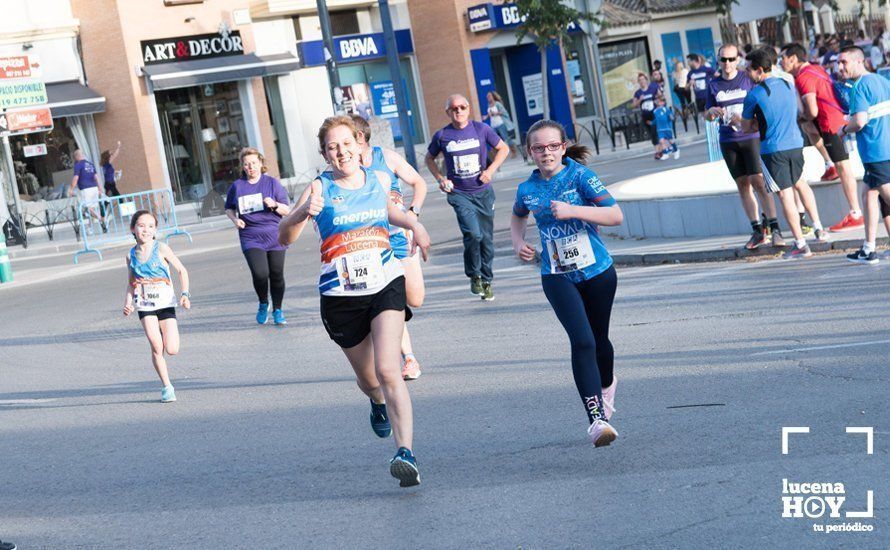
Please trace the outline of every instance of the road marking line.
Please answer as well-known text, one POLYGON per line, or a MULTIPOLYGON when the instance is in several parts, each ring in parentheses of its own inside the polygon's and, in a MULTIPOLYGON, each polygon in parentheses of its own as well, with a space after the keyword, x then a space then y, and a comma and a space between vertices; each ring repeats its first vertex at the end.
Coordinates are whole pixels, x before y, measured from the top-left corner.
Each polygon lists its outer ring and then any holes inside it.
POLYGON ((786 349, 753 353, 751 356, 773 355, 777 354, 792 353, 831 349, 836 349, 860 346, 864 346, 884 344, 890 343, 890 339, 886 339, 884 340, 866 341, 841 344, 795 348, 786 349))

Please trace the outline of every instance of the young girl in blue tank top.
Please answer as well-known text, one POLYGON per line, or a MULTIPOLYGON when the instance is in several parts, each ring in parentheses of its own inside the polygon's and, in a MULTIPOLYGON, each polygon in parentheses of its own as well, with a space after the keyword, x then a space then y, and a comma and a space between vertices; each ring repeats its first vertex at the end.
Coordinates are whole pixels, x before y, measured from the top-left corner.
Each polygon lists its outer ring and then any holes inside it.
POLYGON ((161 393, 161 401, 166 403, 176 401, 174 388, 170 381, 164 353, 170 356, 178 354, 180 343, 175 309, 177 301, 170 273, 170 265, 177 272, 182 290, 178 303, 186 309, 190 309, 188 272, 169 246, 155 240, 157 229, 157 220, 151 212, 140 209, 131 219, 130 228, 137 243, 129 252, 126 259, 129 275, 123 312, 126 317, 136 311, 150 344, 153 365, 164 386, 161 393))
POLYGON ((299 206, 283 219, 279 227, 279 242, 287 246, 297 240, 311 216, 319 236, 322 265, 319 280, 322 320, 330 338, 340 346, 354 370, 359 388, 371 399, 370 423, 377 437, 394 436, 397 452, 390 462, 390 474, 400 480, 402 488, 420 484, 419 470, 412 450, 413 416, 410 395, 401 374, 400 341, 405 321, 411 317, 406 301, 405 281, 401 264, 393 252, 389 237, 391 223, 412 231, 411 248, 419 247, 425 261, 430 240, 424 227, 388 199, 391 183, 386 173, 368 170, 361 166, 357 131, 351 118, 342 116, 327 118, 318 133, 320 151, 333 169, 311 183, 295 203, 299 206))
POLYGON ((529 214, 534 214, 541 241, 541 277, 544 293, 569 337, 573 375, 589 421, 587 433, 596 447, 609 445, 619 434, 608 422, 614 410, 616 382, 613 372, 614 353, 608 332, 617 279, 612 259, 599 236, 598 225, 617 226, 624 220, 620 208, 593 171, 576 161, 585 159, 589 153, 586 147, 576 145, 567 148, 565 130, 558 122, 543 120, 532 125, 527 135, 528 152, 538 168, 518 187, 511 224, 511 235, 515 252, 523 261, 533 261, 536 249, 524 240, 529 214))

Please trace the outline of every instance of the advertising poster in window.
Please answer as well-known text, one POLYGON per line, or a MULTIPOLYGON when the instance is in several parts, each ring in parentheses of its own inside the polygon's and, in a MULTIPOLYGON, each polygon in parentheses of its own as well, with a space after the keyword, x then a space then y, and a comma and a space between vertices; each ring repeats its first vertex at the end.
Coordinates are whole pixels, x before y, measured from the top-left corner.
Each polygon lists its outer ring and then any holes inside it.
POLYGON ((639 87, 637 80, 639 73, 649 74, 650 61, 646 39, 634 39, 620 42, 601 44, 600 49, 604 82, 610 116, 615 117, 629 114, 633 110, 631 102, 635 90, 639 87))

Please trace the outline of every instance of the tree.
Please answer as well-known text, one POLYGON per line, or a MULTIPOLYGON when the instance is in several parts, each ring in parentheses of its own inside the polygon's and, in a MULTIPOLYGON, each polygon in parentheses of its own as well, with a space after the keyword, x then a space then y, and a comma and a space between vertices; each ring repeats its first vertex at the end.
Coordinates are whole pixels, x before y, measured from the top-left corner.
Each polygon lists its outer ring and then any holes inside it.
MULTIPOLYGON (((596 19, 594 15, 588 12, 578 10, 565 4, 560 0, 512 0, 517 5, 520 16, 524 18, 523 23, 516 30, 517 43, 521 42, 527 35, 531 35, 539 51, 541 57, 543 114, 544 119, 550 118, 546 54, 548 47, 556 44, 562 56, 564 42, 568 37, 568 27, 583 20, 592 20, 596 19)), ((505 3, 511 0, 500 0, 505 3)))

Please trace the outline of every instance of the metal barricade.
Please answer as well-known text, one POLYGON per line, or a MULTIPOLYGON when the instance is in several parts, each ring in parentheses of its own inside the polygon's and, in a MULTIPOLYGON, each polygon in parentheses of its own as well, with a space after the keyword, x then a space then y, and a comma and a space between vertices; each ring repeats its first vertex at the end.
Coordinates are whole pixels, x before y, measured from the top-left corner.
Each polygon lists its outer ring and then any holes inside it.
POLYGON ((715 120, 715 121, 705 121, 709 159, 711 162, 723 159, 723 156, 719 141, 719 122, 715 120))
POLYGON ((74 254, 74 263, 77 264, 81 254, 96 253, 101 261, 102 255, 98 248, 109 244, 131 240, 130 220, 137 211, 146 210, 154 214, 158 222, 157 230, 159 236, 165 233, 165 241, 176 235, 185 235, 191 244, 192 238, 189 233, 178 226, 172 191, 168 189, 162 189, 109 197, 104 196, 92 201, 78 201, 77 210, 77 221, 84 248, 74 254))

